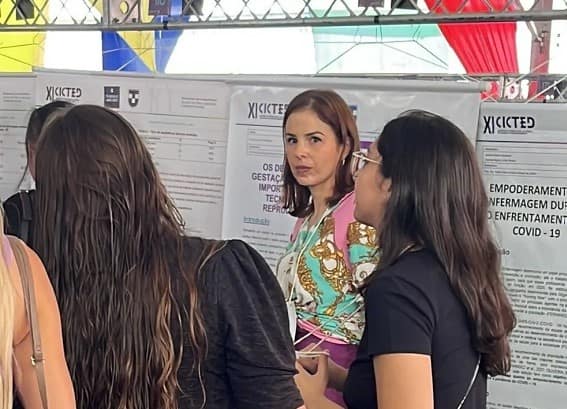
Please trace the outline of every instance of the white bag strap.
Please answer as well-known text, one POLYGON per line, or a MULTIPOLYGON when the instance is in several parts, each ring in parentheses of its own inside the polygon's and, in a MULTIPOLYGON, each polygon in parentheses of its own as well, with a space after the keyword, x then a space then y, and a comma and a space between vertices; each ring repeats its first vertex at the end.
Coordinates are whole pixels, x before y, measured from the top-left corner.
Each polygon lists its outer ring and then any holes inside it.
POLYGON ((480 368, 481 356, 479 353, 475 369, 471 380, 469 384, 466 392, 463 398, 457 408, 457 409, 461 409, 470 393, 472 389, 478 375, 479 370, 480 368))

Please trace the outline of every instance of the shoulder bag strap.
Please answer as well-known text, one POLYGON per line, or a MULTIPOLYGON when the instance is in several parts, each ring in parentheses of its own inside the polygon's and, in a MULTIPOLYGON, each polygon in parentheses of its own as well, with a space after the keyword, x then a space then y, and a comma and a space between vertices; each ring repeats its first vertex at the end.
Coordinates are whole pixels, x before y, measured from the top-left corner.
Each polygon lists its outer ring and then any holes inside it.
POLYGON ((9 237, 10 242, 20 274, 23 289, 24 301, 30 328, 33 350, 31 360, 36 372, 36 373, 43 409, 48 409, 47 392, 44 369, 44 360, 41 343, 40 330, 37 315, 36 301, 32 274, 27 254, 21 242, 15 238, 9 237))
POLYGON ((481 359, 481 355, 479 354, 474 372, 465 394, 458 406, 457 409, 461 409, 470 393, 477 378, 480 366, 481 359))

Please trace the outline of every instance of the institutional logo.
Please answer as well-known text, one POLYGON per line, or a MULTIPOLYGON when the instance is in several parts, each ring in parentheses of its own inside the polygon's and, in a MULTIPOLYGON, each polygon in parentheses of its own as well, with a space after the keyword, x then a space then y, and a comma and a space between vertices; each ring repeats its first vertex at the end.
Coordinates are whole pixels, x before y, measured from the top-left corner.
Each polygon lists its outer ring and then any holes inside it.
POLYGON ((499 116, 485 115, 482 117, 483 121, 483 134, 493 134, 497 133, 510 134, 516 133, 519 134, 526 133, 531 129, 535 128, 536 124, 535 118, 531 116, 514 115, 510 116, 503 115, 499 116))
POLYGON ((248 113, 248 119, 282 119, 287 108, 287 104, 280 103, 260 102, 249 102, 248 105, 249 110, 248 113))
POLYGON ((47 85, 46 88, 46 101, 53 101, 58 99, 75 100, 79 100, 82 95, 82 89, 78 87, 59 86, 47 85))
POLYGON ((140 91, 138 90, 133 89, 129 89, 128 94, 128 102, 130 107, 134 107, 138 106, 139 101, 140 97, 140 91))
POLYGON ((120 86, 104 86, 104 106, 110 108, 120 108, 120 86))

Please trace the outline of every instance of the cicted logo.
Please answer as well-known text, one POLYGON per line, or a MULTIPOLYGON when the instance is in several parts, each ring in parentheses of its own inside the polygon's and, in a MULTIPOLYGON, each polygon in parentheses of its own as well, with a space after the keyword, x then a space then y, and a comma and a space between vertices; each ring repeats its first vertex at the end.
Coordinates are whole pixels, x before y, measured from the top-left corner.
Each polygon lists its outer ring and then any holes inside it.
POLYGON ((50 102, 59 99, 65 99, 76 100, 80 99, 83 93, 82 89, 78 87, 59 86, 48 85, 46 88, 46 96, 45 100, 50 102))
POLYGON ((259 102, 249 102, 248 105, 249 110, 248 115, 248 119, 282 119, 285 112, 287 108, 288 104, 279 103, 259 102))
POLYGON ((530 129, 535 128, 536 122, 534 117, 530 116, 521 116, 517 115, 513 116, 486 116, 486 115, 482 117, 483 119, 483 134, 488 134, 503 133, 499 131, 504 130, 504 133, 523 133, 530 129))

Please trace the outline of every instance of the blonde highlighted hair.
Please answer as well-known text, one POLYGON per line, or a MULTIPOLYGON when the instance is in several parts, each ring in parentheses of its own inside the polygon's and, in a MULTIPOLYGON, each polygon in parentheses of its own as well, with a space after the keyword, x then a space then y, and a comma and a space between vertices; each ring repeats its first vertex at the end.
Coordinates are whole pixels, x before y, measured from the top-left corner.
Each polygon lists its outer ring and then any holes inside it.
POLYGON ((15 310, 14 293, 14 287, 10 275, 6 261, 6 249, 4 245, 4 230, 3 215, 0 210, 0 246, 2 246, 2 251, 0 255, 0 357, 0 409, 7 409, 12 407, 13 391, 13 339, 15 310))

